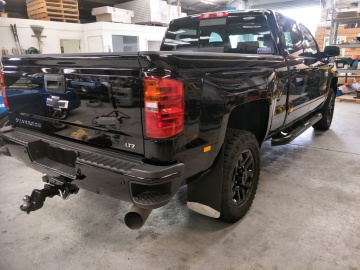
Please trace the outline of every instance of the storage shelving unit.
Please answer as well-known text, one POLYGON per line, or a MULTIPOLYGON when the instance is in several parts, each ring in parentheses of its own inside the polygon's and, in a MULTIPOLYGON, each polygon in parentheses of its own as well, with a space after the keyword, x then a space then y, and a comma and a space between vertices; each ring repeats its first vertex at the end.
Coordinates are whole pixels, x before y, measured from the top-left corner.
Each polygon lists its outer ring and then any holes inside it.
MULTIPOLYGON (((332 40, 337 40, 337 36, 339 25, 345 24, 358 23, 360 24, 360 16, 355 16, 357 17, 352 17, 334 18, 335 27, 334 36, 332 40)), ((339 75, 339 77, 345 77, 345 84, 347 81, 348 77, 360 77, 360 69, 339 69, 338 67, 338 73, 345 73, 345 75, 339 75), (355 75, 348 75, 350 74, 357 74, 355 75)), ((360 48, 360 42, 356 42, 356 43, 333 44, 331 44, 337 46, 341 49, 342 48, 349 48, 351 49, 360 48)), ((360 32, 360 28, 358 28, 359 30, 359 34, 360 32)))
POLYGON ((337 44, 333 44, 339 47, 340 48, 360 48, 360 42, 355 42, 357 43, 351 43, 337 44))

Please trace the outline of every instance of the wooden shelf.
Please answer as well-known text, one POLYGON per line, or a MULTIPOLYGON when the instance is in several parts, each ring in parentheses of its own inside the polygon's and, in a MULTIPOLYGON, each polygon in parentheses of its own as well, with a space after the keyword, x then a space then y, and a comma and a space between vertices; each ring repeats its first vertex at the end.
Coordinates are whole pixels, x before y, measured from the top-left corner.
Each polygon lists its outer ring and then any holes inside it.
POLYGON ((356 16, 358 17, 348 17, 340 18, 336 18, 335 21, 337 24, 347 24, 356 23, 360 23, 360 16, 356 16))
POLYGON ((356 93, 354 94, 347 94, 336 97, 336 101, 339 102, 347 101, 350 102, 357 102, 355 103, 360 104, 360 99, 356 98, 356 93))
MULTIPOLYGON (((350 73, 354 73, 358 74, 360 73, 360 69, 338 69, 340 68, 337 69, 338 73, 345 73, 349 74, 350 73)), ((351 77, 350 75, 349 77, 351 77)))
POLYGON ((331 46, 338 46, 340 48, 360 48, 360 42, 356 43, 352 43, 342 44, 334 44, 331 46))

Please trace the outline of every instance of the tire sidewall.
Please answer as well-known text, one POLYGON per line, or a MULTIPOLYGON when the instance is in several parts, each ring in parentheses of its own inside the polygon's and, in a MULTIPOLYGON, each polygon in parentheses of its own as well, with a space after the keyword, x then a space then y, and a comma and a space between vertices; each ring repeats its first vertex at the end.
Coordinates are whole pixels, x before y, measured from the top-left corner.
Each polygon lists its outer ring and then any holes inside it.
POLYGON ((335 109, 335 91, 331 88, 330 91, 324 104, 319 110, 318 112, 321 113, 322 117, 321 120, 314 124, 313 127, 316 130, 320 130, 324 131, 329 129, 332 123, 334 111, 335 109), (331 110, 330 114, 329 110, 331 110))
POLYGON ((246 214, 250 207, 254 199, 259 179, 260 169, 260 156, 258 144, 256 138, 250 132, 246 132, 242 131, 242 133, 236 141, 231 147, 225 143, 225 151, 227 151, 224 162, 223 179, 223 185, 222 214, 223 218, 227 221, 234 222, 240 219, 246 214), (233 195, 232 189, 234 184, 233 179, 233 174, 236 167, 237 169, 237 161, 239 160, 240 156, 245 150, 249 150, 253 157, 254 170, 253 173, 253 182, 250 188, 250 193, 242 204, 238 206, 235 205, 232 199, 233 195), (224 217, 224 209, 227 213, 228 218, 224 217), (232 216, 231 218, 228 216, 232 216))
POLYGON ((328 99, 329 97, 329 101, 327 105, 327 110, 326 119, 328 127, 330 127, 332 122, 334 112, 335 100, 335 92, 333 91, 330 92, 328 99), (329 110, 331 110, 330 116, 329 114, 329 110))

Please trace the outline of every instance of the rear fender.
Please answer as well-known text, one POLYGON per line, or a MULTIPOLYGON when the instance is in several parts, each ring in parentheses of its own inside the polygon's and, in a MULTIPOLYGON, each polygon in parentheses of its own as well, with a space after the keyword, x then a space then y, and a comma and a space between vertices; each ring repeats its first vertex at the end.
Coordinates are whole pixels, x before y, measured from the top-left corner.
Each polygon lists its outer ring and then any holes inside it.
POLYGON ((269 101, 266 99, 261 99, 255 101, 240 105, 233 108, 230 114, 228 122, 227 128, 243 130, 249 131, 255 135, 260 145, 266 138, 268 130, 269 124, 271 121, 269 113, 269 101))

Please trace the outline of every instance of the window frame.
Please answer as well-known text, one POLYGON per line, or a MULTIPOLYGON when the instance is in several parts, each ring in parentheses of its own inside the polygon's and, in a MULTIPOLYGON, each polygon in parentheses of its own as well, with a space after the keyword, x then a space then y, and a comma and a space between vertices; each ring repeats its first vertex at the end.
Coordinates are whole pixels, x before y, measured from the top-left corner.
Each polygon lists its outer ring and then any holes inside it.
POLYGON ((307 27, 302 24, 299 24, 299 30, 300 30, 302 34, 303 40, 304 53, 307 48, 312 48, 310 47, 312 46, 308 47, 305 42, 305 38, 307 39, 311 38, 312 42, 315 46, 316 52, 311 55, 310 57, 314 57, 315 56, 320 52, 319 47, 314 37, 311 33, 307 27), (307 35, 304 33, 307 32, 307 35))
MULTIPOLYGON (((197 17, 186 20, 186 24, 183 26, 179 24, 184 22, 180 19, 175 22, 172 22, 166 32, 161 46, 159 51, 181 51, 204 52, 216 52, 227 53, 244 54, 273 55, 281 55, 279 45, 276 41, 275 35, 269 22, 271 18, 266 14, 255 12, 254 14, 230 13, 228 17, 215 18, 207 20, 201 20, 197 17), (255 37, 261 35, 262 40, 253 40, 263 45, 257 47, 264 50, 256 50, 255 52, 251 52, 248 48, 253 48, 252 44, 247 44, 246 51, 242 52, 238 51, 237 47, 234 47, 230 38, 231 36, 228 30, 228 25, 236 24, 236 21, 244 17, 260 17, 260 16, 264 17, 264 23, 261 21, 257 23, 263 23, 267 33, 251 33, 251 31, 237 34, 237 39, 242 35, 251 34, 255 37), (196 33, 192 37, 197 36, 197 43, 189 40, 184 40, 175 32, 180 31, 193 31, 196 33), (191 27, 193 22, 195 26, 196 22, 198 27, 191 27), (180 44, 183 42, 189 42, 189 44, 180 44), (229 22, 229 20, 235 20, 235 22, 229 22), (218 39, 214 37, 218 35, 218 39)), ((238 21, 237 23, 241 23, 243 21, 238 21)), ((249 40, 248 43, 253 41, 249 40)))
MULTIPOLYGON (((294 20, 283 15, 278 13, 277 16, 277 24, 278 22, 280 32, 282 36, 283 47, 284 49, 288 54, 288 55, 292 55, 299 52, 300 51, 299 55, 300 53, 301 55, 304 51, 303 42, 303 35, 299 28, 299 27, 298 23, 294 20), (285 32, 283 31, 283 27, 287 24, 282 25, 281 22, 281 20, 286 20, 286 21, 291 23, 296 26, 296 29, 298 34, 300 38, 301 44, 296 48, 300 48, 299 49, 295 51, 290 53, 290 52, 287 46, 285 36, 285 32)), ((292 48, 295 48, 293 40, 291 40, 292 44, 292 48)))

